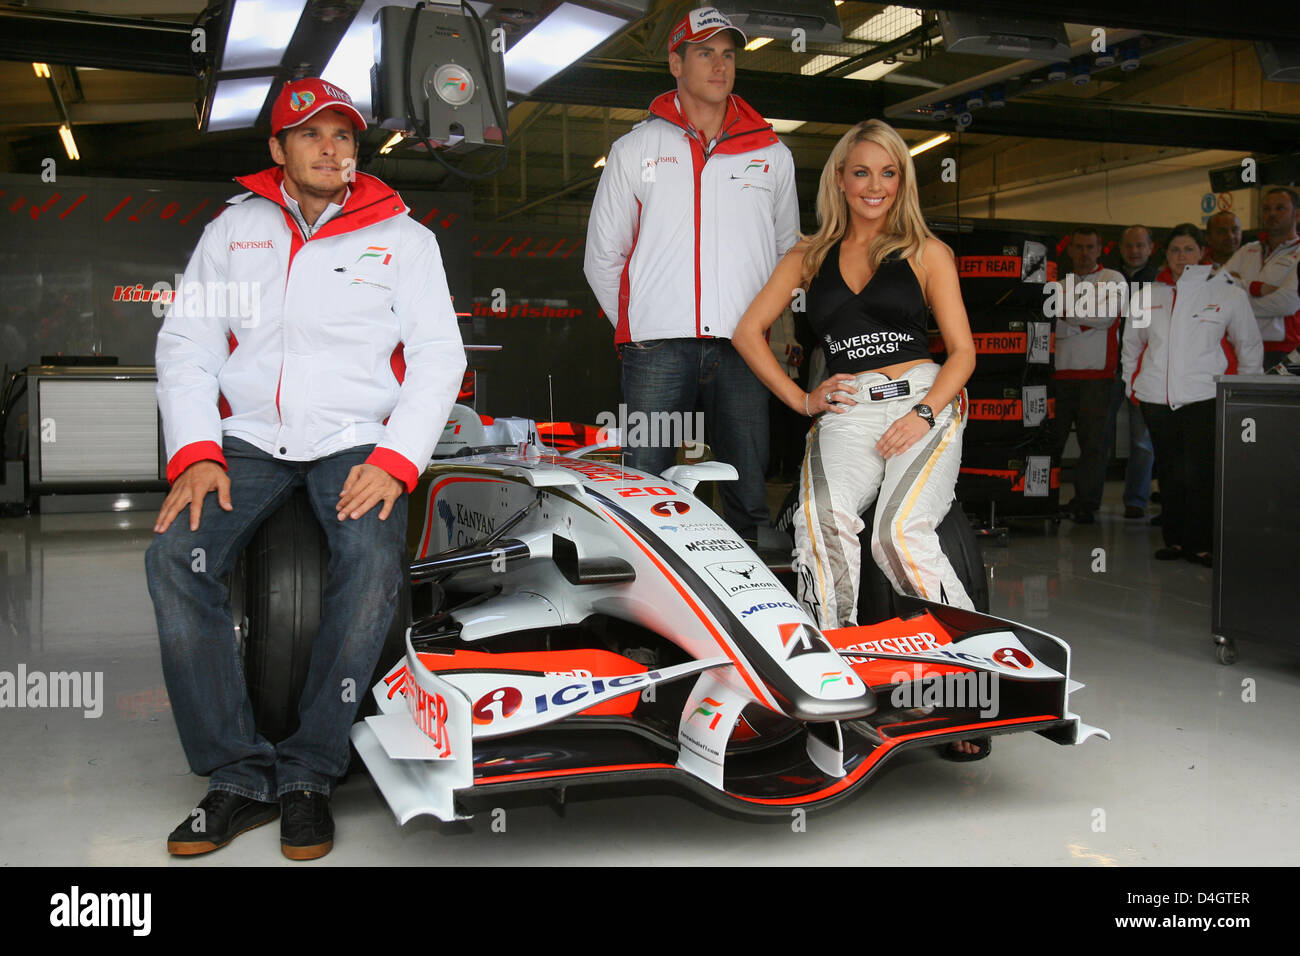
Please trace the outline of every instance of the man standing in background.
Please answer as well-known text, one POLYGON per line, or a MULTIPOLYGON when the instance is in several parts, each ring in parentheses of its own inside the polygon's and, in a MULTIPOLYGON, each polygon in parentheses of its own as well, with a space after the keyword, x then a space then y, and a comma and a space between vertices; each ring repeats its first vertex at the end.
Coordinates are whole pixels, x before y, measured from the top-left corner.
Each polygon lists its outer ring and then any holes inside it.
POLYGON ((1261 213, 1264 232, 1260 240, 1242 245, 1224 267, 1243 283, 1248 292, 1265 350, 1263 366, 1267 370, 1282 361, 1290 351, 1300 345, 1300 294, 1297 290, 1297 263, 1300 259, 1300 240, 1297 236, 1296 220, 1300 199, 1295 191, 1281 186, 1264 191, 1261 203, 1261 213))
POLYGON ((1242 238, 1242 230, 1239 219, 1235 213, 1228 211, 1219 211, 1208 218, 1205 231, 1206 252, 1201 264, 1210 264, 1215 273, 1228 262, 1241 246, 1242 238))
POLYGON ((1099 265, 1100 239, 1095 229, 1080 226, 1073 231, 1068 252, 1072 262, 1073 284, 1093 283, 1099 287, 1092 299, 1095 304, 1084 316, 1069 307, 1056 323, 1056 406, 1054 458, 1062 458, 1072 424, 1076 427, 1080 451, 1074 475, 1075 495, 1065 509, 1077 524, 1092 524, 1101 502, 1105 473, 1105 433, 1111 394, 1119 362, 1118 328, 1119 310, 1111 307, 1115 297, 1101 291, 1125 282, 1123 275, 1099 265))
MULTIPOLYGON (((1116 446, 1118 412, 1121 406, 1126 406, 1129 441, 1123 500, 1125 518, 1136 519, 1144 517, 1149 496, 1154 455, 1149 436, 1138 405, 1127 402, 1122 367, 1117 364, 1116 376, 1113 381, 1107 422, 1103 463, 1109 464, 1111 452, 1116 446)), ((1153 282, 1159 270, 1151 258, 1154 246, 1151 231, 1143 225, 1136 224, 1127 228, 1121 236, 1120 251, 1123 262, 1120 269, 1130 285, 1130 301, 1138 294, 1142 283, 1153 282)), ((1123 340, 1126 317, 1120 317, 1119 340, 1123 340)))
MULTIPOLYGON (((782 256, 797 241, 798 219, 793 157, 759 113, 733 93, 736 54, 746 37, 714 8, 693 9, 669 34, 669 67, 678 87, 652 101, 649 118, 612 144, 589 219, 584 271, 596 297, 615 328, 615 343, 621 355, 623 394, 629 416, 668 412, 688 416, 701 407, 714 457, 737 467, 738 481, 720 483, 726 521, 752 544, 769 519, 764 478, 768 453, 768 393, 729 342, 733 329, 782 256)), ((658 475, 674 463, 674 447, 629 448, 629 465, 658 475)))

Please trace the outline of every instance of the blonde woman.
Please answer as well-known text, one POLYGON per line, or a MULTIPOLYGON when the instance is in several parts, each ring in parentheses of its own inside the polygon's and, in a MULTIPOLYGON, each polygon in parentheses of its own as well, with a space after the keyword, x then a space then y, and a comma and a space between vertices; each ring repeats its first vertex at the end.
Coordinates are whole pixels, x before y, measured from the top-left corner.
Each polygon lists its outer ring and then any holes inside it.
MULTIPOLYGON (((897 592, 966 608, 973 604, 941 548, 935 530, 953 500, 965 420, 964 386, 975 366, 975 352, 952 251, 929 231, 920 212, 914 167, 903 139, 886 123, 874 119, 855 126, 838 141, 822 173, 817 202, 820 229, 790 250, 741 319, 732 342, 759 378, 788 406, 816 419, 809 433, 801 473, 794 556, 800 599, 824 628, 855 624, 860 573, 860 514, 878 499, 872 536, 872 555, 897 592), (793 298, 795 309, 802 303, 825 352, 830 376, 807 394, 784 373, 762 337, 793 298), (942 366, 931 361, 926 332, 932 310, 949 354, 942 366)), ((971 759, 985 754, 962 742, 953 753, 971 759)))

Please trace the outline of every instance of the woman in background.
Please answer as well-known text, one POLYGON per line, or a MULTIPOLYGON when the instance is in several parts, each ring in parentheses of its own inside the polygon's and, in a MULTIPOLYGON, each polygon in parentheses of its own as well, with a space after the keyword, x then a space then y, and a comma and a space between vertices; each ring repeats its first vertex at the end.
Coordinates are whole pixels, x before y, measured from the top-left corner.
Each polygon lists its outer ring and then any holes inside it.
POLYGON ((1200 230, 1188 222, 1173 228, 1167 241, 1166 266, 1153 285, 1149 324, 1141 327, 1131 320, 1124 334, 1122 360, 1129 398, 1139 403, 1152 440, 1160 478, 1163 511, 1161 526, 1164 544, 1154 555, 1158 560, 1184 559, 1211 567, 1215 452, 1215 376, 1226 372, 1228 360, 1222 344, 1225 337, 1236 351, 1239 374, 1262 373, 1263 345, 1246 292, 1228 272, 1200 264, 1204 247, 1200 230))

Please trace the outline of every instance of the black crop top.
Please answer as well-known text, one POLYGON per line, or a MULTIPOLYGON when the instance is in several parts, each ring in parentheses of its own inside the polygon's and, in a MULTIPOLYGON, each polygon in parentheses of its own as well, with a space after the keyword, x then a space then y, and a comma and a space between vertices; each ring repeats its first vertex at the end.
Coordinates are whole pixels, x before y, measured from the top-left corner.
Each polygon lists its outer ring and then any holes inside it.
POLYGON ((931 358, 926 331, 928 312, 921 287, 909 263, 894 252, 882 261, 863 290, 855 295, 844 281, 839 266, 840 242, 828 251, 819 271, 808 287, 806 300, 808 320, 825 350, 829 374, 866 372, 902 362, 931 358))

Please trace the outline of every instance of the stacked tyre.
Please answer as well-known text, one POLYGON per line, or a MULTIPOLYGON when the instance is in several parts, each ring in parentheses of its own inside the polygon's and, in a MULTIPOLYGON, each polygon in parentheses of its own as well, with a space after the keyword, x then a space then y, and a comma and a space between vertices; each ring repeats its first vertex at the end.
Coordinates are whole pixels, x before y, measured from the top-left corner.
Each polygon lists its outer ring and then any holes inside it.
MULTIPOLYGON (((1059 461, 1052 458, 1055 399, 1053 380, 1054 321, 1043 313, 1044 283, 1056 280, 1055 263, 1048 259, 1055 242, 1051 236, 989 230, 961 236, 954 242, 963 297, 977 351, 976 370, 967 384, 968 422, 963 441, 963 458, 956 493, 966 510, 980 516, 1055 516, 1059 507, 1059 461)), ((943 341, 936 333, 930 344, 938 362, 943 359, 943 341)))

